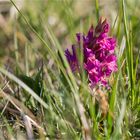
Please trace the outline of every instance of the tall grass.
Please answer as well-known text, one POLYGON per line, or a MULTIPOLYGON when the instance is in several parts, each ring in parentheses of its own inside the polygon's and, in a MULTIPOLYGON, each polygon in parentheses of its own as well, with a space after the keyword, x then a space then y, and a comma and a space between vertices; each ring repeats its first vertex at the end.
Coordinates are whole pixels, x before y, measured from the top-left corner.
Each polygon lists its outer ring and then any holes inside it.
MULTIPOLYGON (((35 0, 34 3, 30 1, 25 1, 25 8, 19 10, 14 1, 10 0, 11 4, 15 7, 18 12, 18 16, 14 28, 14 33, 10 35, 14 36, 14 41, 12 40, 14 48, 14 56, 11 55, 6 57, 16 60, 13 63, 14 67, 8 66, 11 68, 7 69, 2 62, 0 68, 1 78, 0 87, 1 85, 0 94, 1 100, 0 107, 2 112, 0 122, 1 135, 0 139, 19 139, 19 137, 23 139, 73 139, 75 140, 84 139, 88 140, 93 139, 139 139, 140 123, 140 106, 139 108, 140 101, 139 94, 140 90, 139 69, 139 35, 138 31, 139 27, 139 17, 132 15, 128 8, 130 1, 124 0, 116 1, 117 7, 117 15, 112 22, 112 29, 111 34, 116 37, 118 46, 117 44, 116 54, 118 58, 118 72, 111 75, 109 82, 111 86, 111 90, 102 89, 102 93, 97 90, 93 91, 89 88, 86 75, 82 70, 81 75, 74 75, 72 72, 64 54, 64 47, 70 46, 74 40, 76 32, 80 31, 80 22, 85 33, 86 33, 91 24, 98 20, 102 13, 102 4, 97 0, 90 1, 93 5, 93 10, 92 12, 80 17, 74 15, 74 6, 77 1, 60 1, 58 0, 40 1, 35 0), (109 107, 108 112, 103 117, 102 112, 102 106, 106 106, 106 103, 109 107), (50 25, 48 20, 54 16, 57 23, 54 25, 50 25), (20 40, 17 32, 19 32, 26 38, 23 44, 19 44, 24 40, 20 40), (102 94, 105 100, 96 100, 96 94, 98 95, 102 94), (61 34, 60 30, 65 26, 65 31, 61 34), (30 2, 34 5, 29 6, 30 2), (92 19, 96 20, 91 23, 92 19), (59 32, 55 31, 60 28, 59 32), (70 44, 65 46, 64 44, 70 44)), ((82 64, 81 50, 79 54, 79 58, 82 64)))

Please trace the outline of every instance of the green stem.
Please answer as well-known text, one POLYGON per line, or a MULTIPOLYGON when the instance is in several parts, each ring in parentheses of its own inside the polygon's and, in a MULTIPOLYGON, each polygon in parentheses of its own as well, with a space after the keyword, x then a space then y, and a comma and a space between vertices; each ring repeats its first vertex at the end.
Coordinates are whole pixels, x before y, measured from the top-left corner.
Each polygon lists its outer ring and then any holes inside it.
POLYGON ((96 16, 98 22, 99 20, 99 4, 98 0, 95 0, 96 13, 96 16))

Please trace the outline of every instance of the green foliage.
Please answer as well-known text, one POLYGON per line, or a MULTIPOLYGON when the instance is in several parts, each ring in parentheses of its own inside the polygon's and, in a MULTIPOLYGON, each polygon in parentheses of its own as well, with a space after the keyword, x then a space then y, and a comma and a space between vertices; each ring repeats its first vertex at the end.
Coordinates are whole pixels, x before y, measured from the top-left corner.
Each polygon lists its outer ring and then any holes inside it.
MULTIPOLYGON (((7 52, 6 48, 3 49, 4 55, 0 54, 1 64, 0 71, 2 80, 0 82, 1 87, 0 92, 1 101, 0 105, 2 118, 0 119, 0 123, 4 122, 6 124, 0 126, 1 131, 0 135, 1 135, 0 139, 6 138, 4 134, 6 129, 7 137, 15 138, 19 131, 27 135, 27 139, 31 133, 35 139, 62 139, 67 140, 71 139, 75 140, 86 139, 111 139, 115 140, 122 139, 140 139, 140 97, 140 72, 139 74, 140 66, 140 60, 139 45, 140 41, 139 37, 140 33, 139 30, 140 26, 139 21, 139 2, 127 0, 113 1, 116 5, 116 9, 109 3, 104 4, 97 0, 84 0, 80 3, 83 8, 79 10, 77 4, 79 0, 33 0, 26 0, 23 9, 19 10, 16 4, 11 0, 10 0, 12 4, 18 11, 14 33, 12 31, 10 36, 14 36, 14 40, 10 39, 5 39, 10 48, 7 52), (87 76, 82 69, 80 75, 72 73, 64 54, 64 49, 69 46, 75 41, 75 32, 84 32, 86 33, 91 24, 96 22, 104 13, 103 9, 106 5, 114 11, 108 11, 108 14, 116 12, 116 17, 108 17, 112 28, 110 34, 117 38, 117 45, 116 54, 118 58, 118 72, 111 75, 110 82, 111 88, 110 90, 102 89, 103 96, 107 96, 107 100, 96 100, 95 95, 97 91, 91 91, 87 82, 87 76), (109 108, 107 114, 103 116, 101 107, 104 107, 108 102, 109 108), (7 64, 5 60, 4 56, 13 61, 7 64), (27 115, 28 121, 24 119, 24 115, 27 115), (16 55, 9 55, 12 51, 16 55), (40 68, 40 62, 44 63, 40 68), (17 31, 22 37, 18 36, 17 31), (16 130, 14 126, 19 127, 16 130), (22 40, 24 36, 26 39, 22 40)), ((79 49, 78 57, 80 61, 83 59, 79 49)), ((5 44, 4 40, 0 44, 4 45, 5 44)), ((9 28, 14 26, 8 24, 9 28)), ((0 33, 0 37, 4 38, 0 33)))

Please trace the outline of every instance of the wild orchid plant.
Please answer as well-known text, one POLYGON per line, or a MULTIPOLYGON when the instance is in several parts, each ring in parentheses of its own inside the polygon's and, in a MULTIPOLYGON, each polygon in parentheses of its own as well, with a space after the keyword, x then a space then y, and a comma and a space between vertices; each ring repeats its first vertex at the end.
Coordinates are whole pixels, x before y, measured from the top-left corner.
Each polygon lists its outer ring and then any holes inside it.
MULTIPOLYGON (((102 19, 100 19, 95 29, 94 29, 92 25, 89 30, 87 35, 85 35, 81 33, 77 33, 77 41, 78 47, 83 47, 83 54, 84 58, 83 61, 84 66, 83 67, 87 72, 90 85, 92 87, 100 83, 102 85, 106 87, 109 87, 107 80, 107 79, 111 74, 112 73, 117 71, 117 59, 115 53, 114 53, 116 45, 116 39, 112 37, 108 36, 109 29, 109 25, 106 19, 102 21, 102 19), (82 41, 82 46, 81 44, 82 41)), ((77 45, 72 45, 72 53, 68 50, 69 49, 65 50, 65 55, 68 61, 73 72, 79 72, 80 65, 78 59, 76 51, 77 47, 77 45)))
MULTIPOLYGON (((108 80, 111 74, 112 73, 117 71, 117 59, 115 54, 116 40, 115 38, 111 37, 108 35, 109 29, 109 25, 106 19, 104 20, 100 19, 95 29, 94 29, 92 25, 89 30, 87 35, 85 35, 81 33, 77 33, 77 43, 76 45, 72 45, 72 53, 68 50, 69 49, 65 50, 65 55, 70 65, 72 72, 80 72, 81 66, 78 58, 77 51, 77 47, 82 47, 83 61, 83 67, 84 69, 87 73, 88 77, 89 85, 92 90, 97 88, 94 87, 98 87, 102 86, 108 88, 106 89, 110 89, 110 85, 108 84, 108 80)), ((99 104, 102 116, 103 117, 105 117, 108 111, 108 102, 106 96, 103 91, 98 88, 94 94, 95 97, 99 104)))

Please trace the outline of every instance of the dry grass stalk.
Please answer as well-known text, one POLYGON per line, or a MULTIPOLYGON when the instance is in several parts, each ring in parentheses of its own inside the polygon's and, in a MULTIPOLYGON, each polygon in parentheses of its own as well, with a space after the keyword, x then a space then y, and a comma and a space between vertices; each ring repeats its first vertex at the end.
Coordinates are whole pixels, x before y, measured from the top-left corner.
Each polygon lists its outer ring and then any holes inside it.
POLYGON ((0 90, 0 96, 6 99, 11 102, 14 106, 20 113, 21 114, 26 114, 26 116, 34 126, 40 130, 42 130, 42 131, 44 134, 45 136, 46 133, 44 129, 40 126, 36 118, 28 108, 23 104, 15 98, 12 96, 6 93, 1 89, 0 90))
POLYGON ((95 97, 99 104, 99 105, 101 112, 102 117, 105 118, 109 110, 109 106, 106 93, 103 93, 100 89, 96 89, 98 90, 95 92, 95 97))

